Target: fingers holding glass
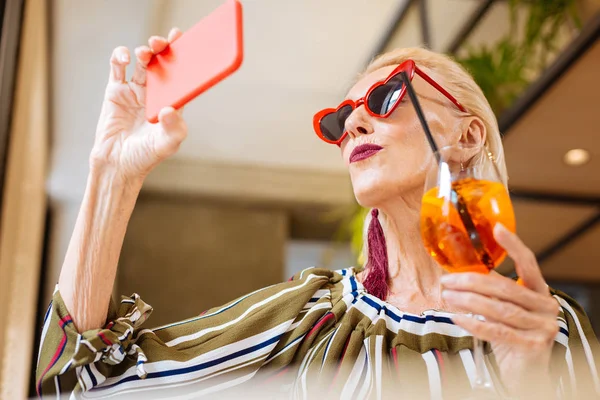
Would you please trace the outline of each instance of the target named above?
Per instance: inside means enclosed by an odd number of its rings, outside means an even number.
[[[109,82],[120,83],[125,82],[126,78],[126,68],[130,61],[130,57],[128,48],[123,46],[119,46],[113,50],[110,60],[110,69]]]

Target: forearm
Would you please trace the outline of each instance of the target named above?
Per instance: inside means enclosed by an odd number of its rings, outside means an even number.
[[[85,193],[71,240],[69,244],[60,276],[58,286],[65,304],[70,313],[76,327],[81,331],[98,328],[104,324],[113,287],[119,258],[127,226],[142,184],[142,179],[134,181],[127,181],[118,174],[107,169],[92,169],[89,176]]]

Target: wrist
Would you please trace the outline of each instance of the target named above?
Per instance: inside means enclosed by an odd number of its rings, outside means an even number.
[[[141,190],[145,177],[141,175],[137,176],[131,176],[124,174],[116,168],[109,165],[95,165],[91,164],[88,179],[88,185],[94,188],[111,188],[110,192],[116,195],[138,198],[137,196]]]

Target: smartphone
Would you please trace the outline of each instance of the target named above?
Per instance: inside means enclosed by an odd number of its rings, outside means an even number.
[[[161,109],[168,106],[178,109],[237,70],[241,65],[243,58],[242,7],[238,0],[227,0],[226,2],[183,34],[163,51],[152,58],[147,68],[146,119],[155,124],[158,120],[158,115]]]

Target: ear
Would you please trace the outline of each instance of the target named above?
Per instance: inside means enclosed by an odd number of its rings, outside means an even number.
[[[467,145],[476,145],[481,146],[485,143],[487,134],[485,125],[479,117],[475,116],[470,116],[472,117],[465,118],[465,122],[463,126],[463,131],[461,136],[459,140],[459,143]]]

